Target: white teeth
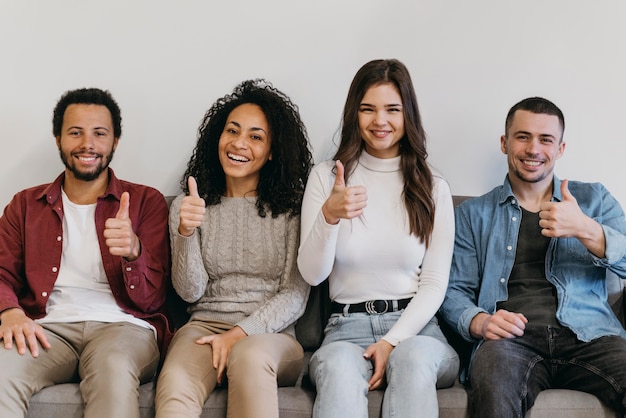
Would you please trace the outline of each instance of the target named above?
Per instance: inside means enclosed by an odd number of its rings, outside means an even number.
[[[236,155],[229,153],[227,153],[227,155],[230,159],[241,162],[247,162],[250,160],[242,156]]]
[[[525,160],[522,162],[526,165],[533,166],[538,166],[542,163],[537,161],[531,161]]]
[[[93,157],[79,157],[79,160],[86,162],[90,162],[95,160],[97,158]]]

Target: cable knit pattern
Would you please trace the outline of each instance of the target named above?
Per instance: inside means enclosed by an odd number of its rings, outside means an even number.
[[[299,240],[299,217],[280,216],[273,218],[269,214],[264,219],[258,216],[255,198],[235,198],[223,197],[219,205],[208,206],[203,223],[190,238],[182,236],[178,233],[180,205],[184,195],[180,195],[173,201],[170,212],[170,231],[172,250],[172,280],[175,289],[182,299],[190,303],[189,311],[193,319],[222,321],[238,325],[249,335],[263,333],[285,332],[294,335],[294,323],[303,314],[310,287],[302,278],[297,268],[296,259]]]

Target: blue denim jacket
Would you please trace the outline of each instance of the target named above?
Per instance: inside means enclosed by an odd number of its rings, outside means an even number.
[[[479,343],[470,336],[469,325],[474,316],[481,312],[494,313],[498,302],[506,300],[508,279],[514,263],[521,216],[521,209],[513,193],[507,176],[503,185],[480,197],[465,201],[455,209],[456,233],[454,251],[447,294],[440,311],[446,321],[467,341]],[[626,338],[626,333],[607,301],[606,269],[610,269],[621,278],[626,278],[626,222],[624,212],[613,196],[600,183],[586,183],[569,181],[569,190],[576,199],[582,211],[602,225],[606,242],[605,258],[595,257],[577,238],[552,238],[546,254],[545,271],[546,278],[556,287],[558,302],[556,315],[559,322],[573,331],[579,339],[586,342],[607,335],[619,335]],[[552,201],[561,201],[560,181],[555,175]]]

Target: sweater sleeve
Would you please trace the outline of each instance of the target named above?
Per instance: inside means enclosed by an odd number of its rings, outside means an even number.
[[[423,259],[416,293],[400,318],[387,334],[384,339],[394,346],[408,337],[418,334],[436,313],[443,301],[447,287],[454,244],[454,235],[455,231],[453,205],[449,186],[443,179],[436,177],[433,193],[436,208],[435,213],[434,226],[430,241]]]
[[[328,197],[332,188],[334,177],[332,173],[333,161],[325,161],[314,167],[309,177],[303,199],[301,221],[301,227],[302,239],[298,253],[297,263],[303,277],[310,285],[315,286],[324,281],[329,275],[333,268],[339,229],[339,225],[331,225],[326,222],[321,210],[324,203]]]
[[[199,227],[190,237],[181,236],[178,231],[180,220],[180,207],[184,194],[179,196],[171,203],[169,225],[170,223],[170,237],[172,256],[172,272],[171,274],[173,287],[181,298],[188,303],[192,303],[198,300],[204,295],[208,281],[208,274],[203,264],[203,259],[201,249],[201,236]]]
[[[310,287],[303,279],[298,269],[296,261],[299,239],[300,221],[299,217],[284,215],[287,229],[285,238],[286,254],[285,264],[278,288],[278,292],[251,314],[237,324],[249,335],[264,333],[272,333],[279,332],[295,322],[304,312]]]

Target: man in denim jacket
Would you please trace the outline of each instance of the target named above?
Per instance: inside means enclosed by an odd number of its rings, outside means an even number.
[[[470,399],[470,416],[484,418],[522,417],[530,409],[541,390],[552,388],[569,388],[591,393],[623,414],[626,410],[624,395],[626,387],[626,333],[607,302],[606,270],[626,278],[626,220],[620,205],[601,184],[561,181],[553,173],[555,163],[563,154],[565,147],[563,140],[564,120],[561,110],[548,100],[536,97],[523,100],[511,108],[506,120],[505,133],[501,138],[501,149],[508,159],[508,174],[503,185],[480,197],[466,201],[455,210],[456,238],[448,291],[441,312],[446,321],[466,340],[475,343],[469,367]]]

